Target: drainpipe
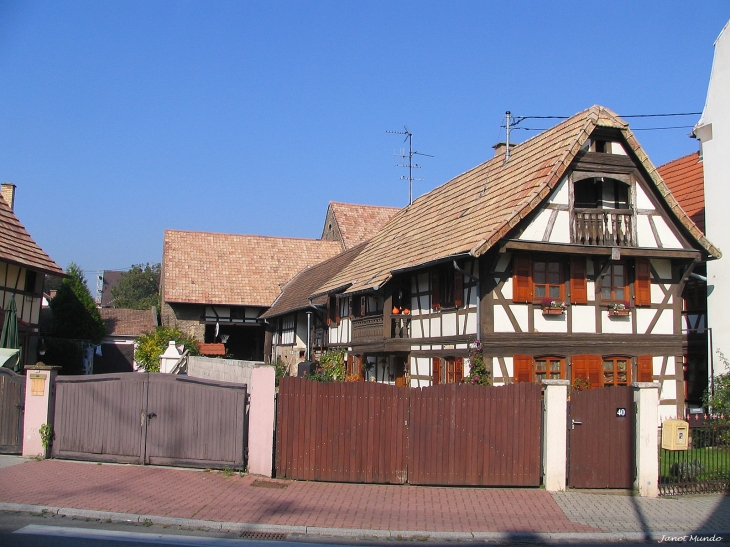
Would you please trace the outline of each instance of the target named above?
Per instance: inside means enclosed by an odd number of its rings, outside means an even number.
[[[466,276],[471,280],[476,282],[477,307],[476,310],[477,334],[477,339],[481,340],[481,322],[480,303],[481,305],[480,296],[480,282],[479,278],[475,276],[458,266],[457,261],[453,260],[453,265],[456,270]]]
[[[311,349],[311,318],[312,312],[310,311],[306,311],[307,319],[307,334],[306,357],[306,361],[310,363]]]

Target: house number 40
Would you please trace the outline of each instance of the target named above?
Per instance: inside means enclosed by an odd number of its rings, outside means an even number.
[[[616,416],[619,417],[625,417],[626,415],[626,408],[617,408],[616,411]]]

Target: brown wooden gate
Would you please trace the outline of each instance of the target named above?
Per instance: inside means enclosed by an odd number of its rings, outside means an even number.
[[[25,388],[25,377],[5,368],[0,368],[0,454],[18,454],[22,452],[23,427]]]
[[[569,428],[569,486],[576,488],[632,488],[635,476],[635,416],[633,390],[630,386],[615,386],[577,392],[571,394]]]
[[[157,374],[135,373],[121,373],[90,376],[57,376],[56,381],[56,395],[52,457],[128,463],[240,468],[244,466],[246,385]]]
[[[408,417],[408,390],[378,383],[357,382],[353,383],[321,383],[301,378],[285,377],[280,380],[277,417],[276,466],[277,477],[306,480],[392,484],[401,484],[406,482],[408,443],[406,424]]]
[[[541,454],[541,387],[537,384],[524,383],[496,388],[465,385],[444,385],[425,388],[400,388],[388,385],[362,382],[329,384],[289,377],[281,379],[277,417],[276,473],[278,477],[306,480],[401,484],[539,486]]]
[[[433,485],[540,486],[541,476],[541,439],[542,417],[541,388],[539,384],[526,382],[497,387],[449,384],[411,390],[410,403],[408,482],[412,484]]]

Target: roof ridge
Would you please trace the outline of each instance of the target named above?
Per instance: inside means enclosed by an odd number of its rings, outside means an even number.
[[[238,234],[219,232],[188,230],[164,229],[165,234],[170,233],[202,234],[208,235],[238,237],[259,238],[283,240],[320,242],[339,245],[338,242],[316,238],[309,238],[265,235],[253,234]]]
[[[346,202],[334,201],[330,201],[329,204],[332,205],[336,204],[339,205],[349,205],[359,207],[379,208],[382,209],[393,209],[400,210],[402,207],[392,206],[381,205],[367,204],[361,204]]]

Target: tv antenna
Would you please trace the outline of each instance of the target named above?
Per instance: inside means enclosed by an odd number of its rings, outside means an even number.
[[[407,167],[409,171],[408,177],[402,176],[399,178],[402,180],[408,180],[409,184],[409,205],[411,205],[413,201],[412,194],[412,184],[414,180],[424,180],[421,178],[413,178],[412,171],[415,168],[421,168],[421,166],[413,163],[413,156],[417,155],[429,157],[435,157],[431,155],[414,151],[412,145],[412,138],[413,134],[404,125],[404,131],[386,131],[387,133],[394,134],[405,135],[404,143],[407,139],[409,143],[409,152],[406,154],[403,148],[400,154],[394,154],[394,156],[401,157],[404,163],[395,165],[399,167]],[[407,165],[405,162],[406,158],[408,161]]]

